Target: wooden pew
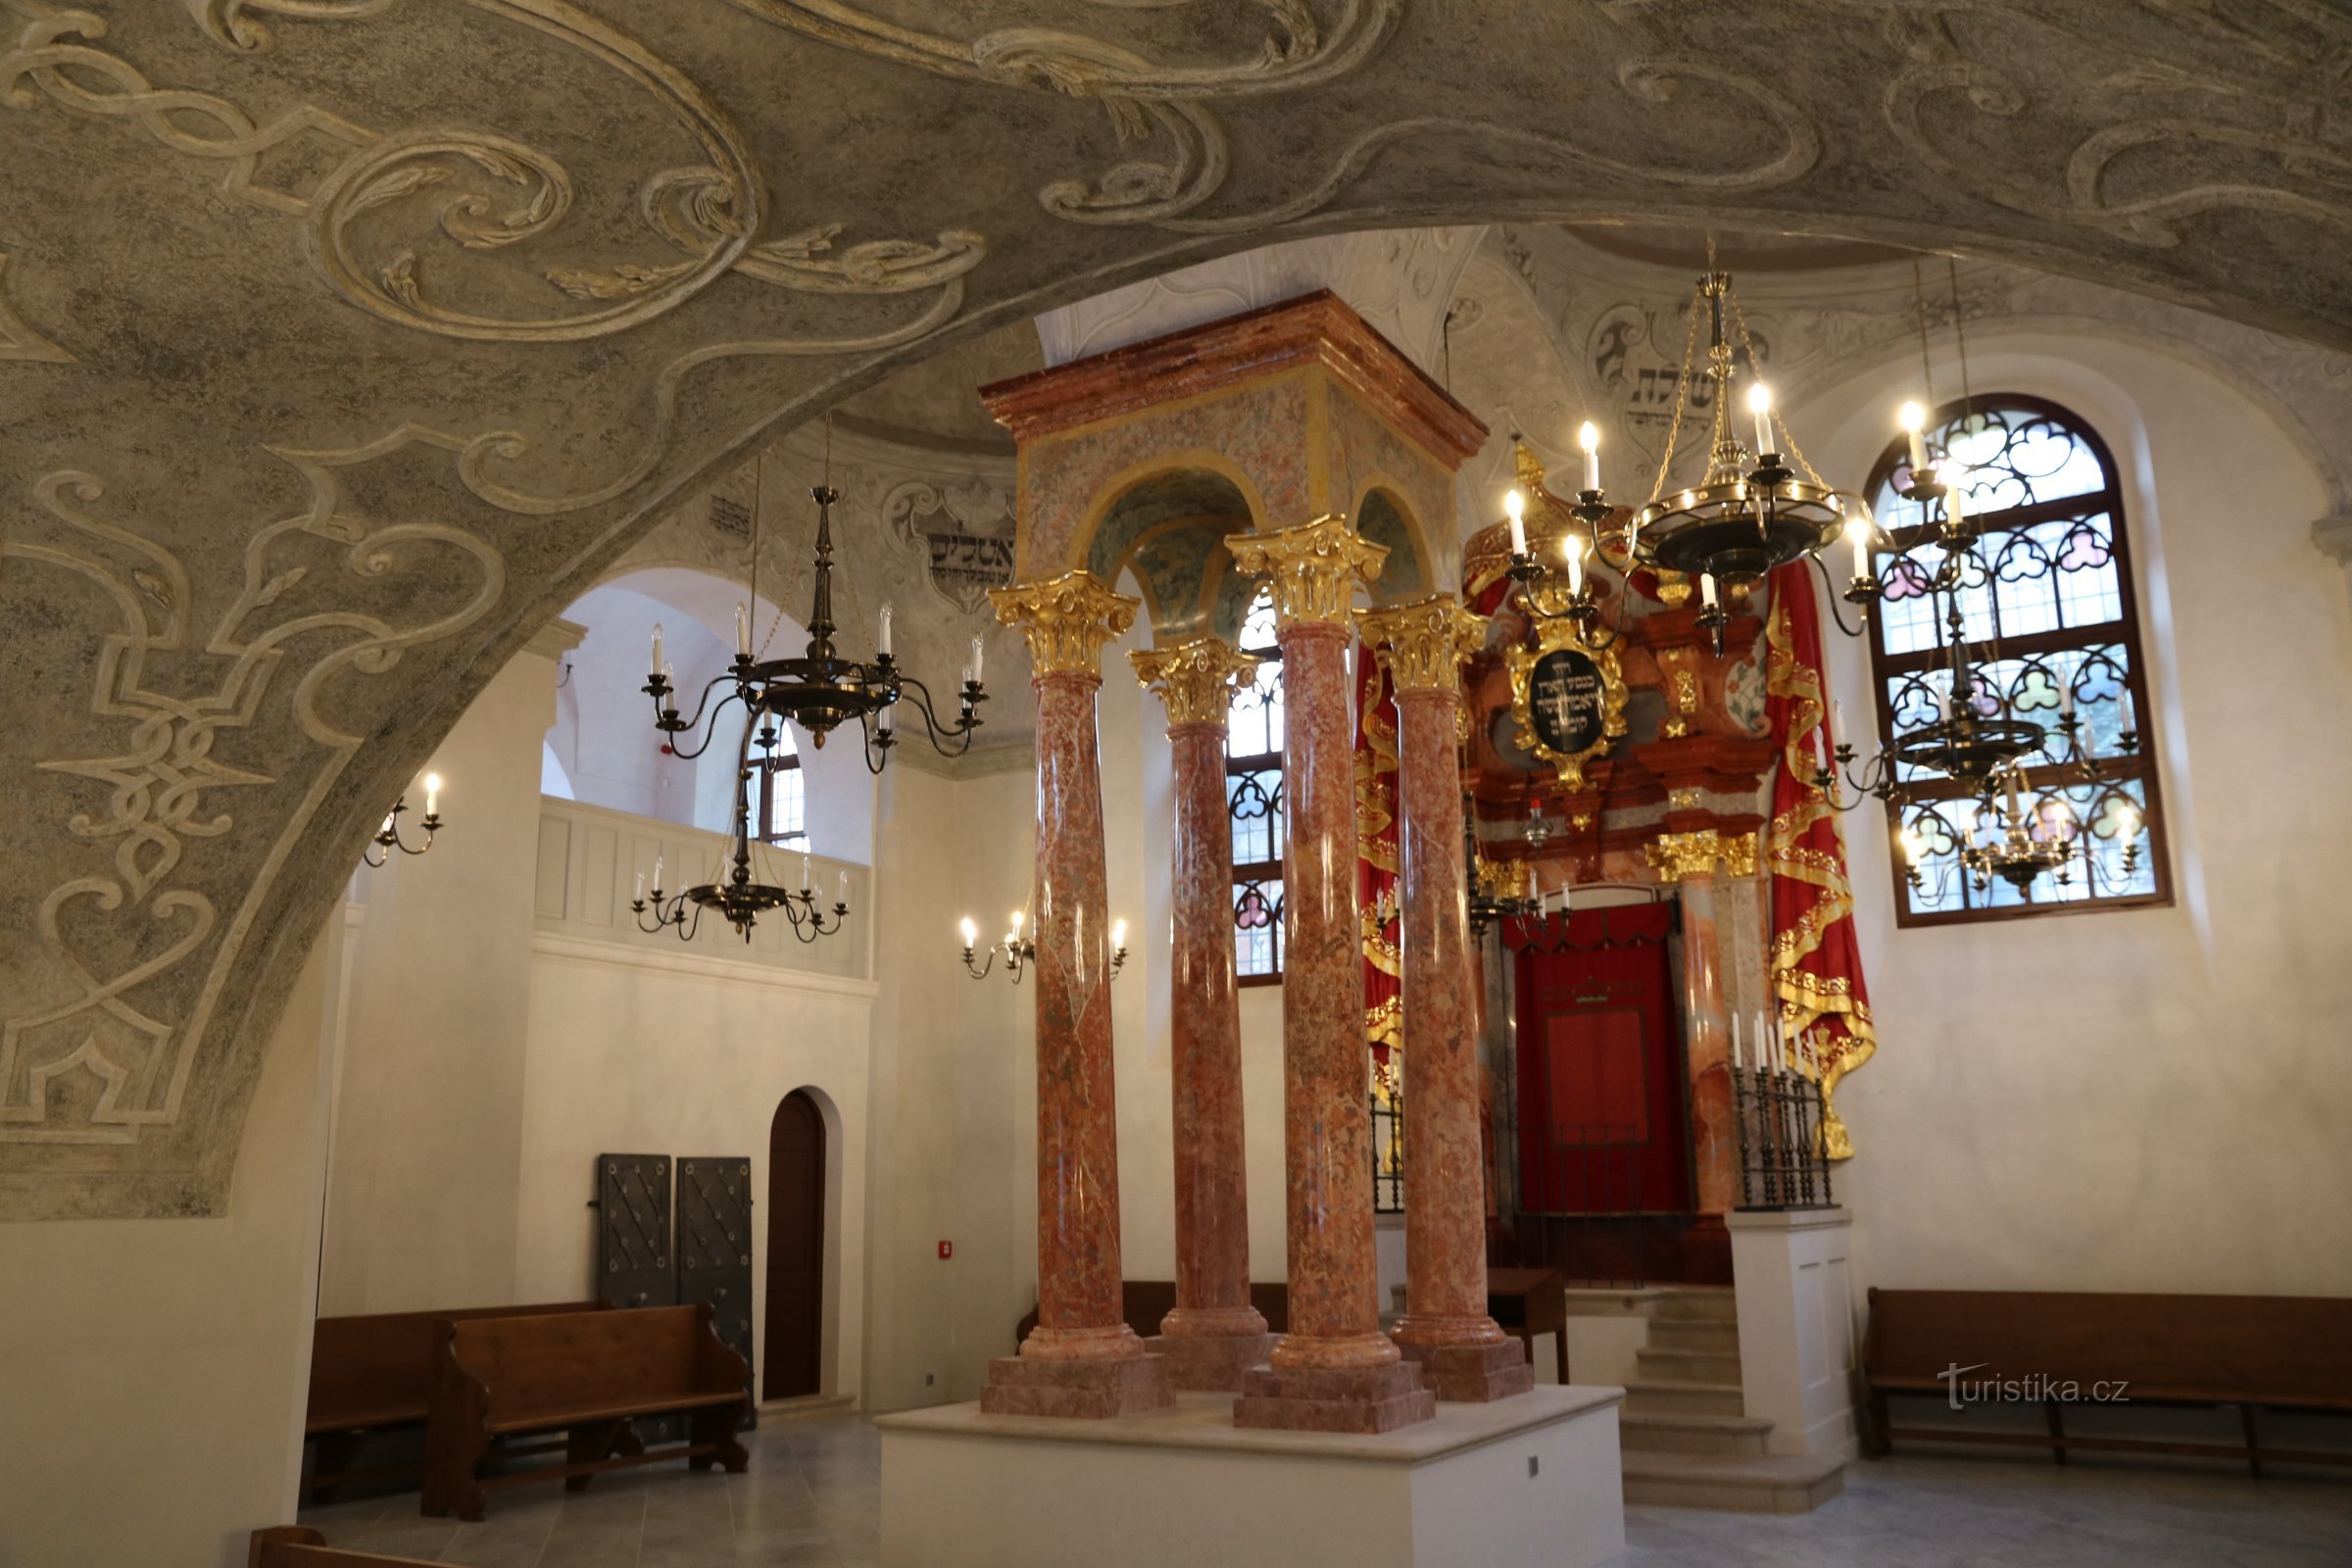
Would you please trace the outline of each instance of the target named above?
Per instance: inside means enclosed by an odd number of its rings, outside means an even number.
[[[686,1457],[698,1471],[719,1460],[730,1473],[745,1470],[749,1454],[734,1437],[745,1413],[748,1365],[714,1333],[711,1304],[541,1316],[442,1320],[427,1431],[421,1513],[479,1521],[485,1514],[485,1489],[561,1477],[570,1491],[582,1490],[600,1471]],[[483,1477],[478,1470],[498,1441],[514,1434],[564,1432],[565,1463]],[[648,1452],[628,1425],[637,1416],[687,1414],[689,1441]]]
[[[1896,1440],[2046,1446],[2061,1464],[2070,1448],[2245,1459],[2257,1477],[2264,1462],[2348,1464],[2352,1453],[2268,1447],[2259,1439],[2255,1411],[2265,1407],[2301,1412],[2352,1413],[2352,1300],[2311,1298],[2079,1293],[1893,1291],[1872,1288],[1863,1358],[1872,1454],[1885,1455]],[[2065,1431],[2063,1413],[2069,1384],[2079,1404],[2118,1387],[2132,1404],[2240,1407],[2244,1446],[2080,1436]],[[2019,1384],[2045,1410],[2046,1434],[1987,1432],[1955,1427],[1894,1427],[1888,1421],[1887,1398],[1896,1395],[1949,1396],[1949,1374],[1957,1366],[1967,1382]]]
[[[248,1568],[433,1568],[429,1561],[327,1546],[320,1532],[304,1526],[280,1526],[254,1531],[249,1547]]]
[[[580,1301],[319,1318],[316,1321],[305,1432],[317,1444],[314,1473],[302,1483],[304,1490],[329,1496],[335,1487],[347,1481],[403,1478],[416,1474],[413,1464],[350,1468],[365,1434],[424,1424],[435,1373],[435,1324],[441,1320],[518,1315],[537,1316],[605,1309],[604,1301]]]

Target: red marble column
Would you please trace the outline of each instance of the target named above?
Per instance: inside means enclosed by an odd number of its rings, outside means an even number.
[[[1690,1123],[1697,1218],[1686,1241],[1686,1267],[1693,1281],[1731,1283],[1730,1236],[1726,1216],[1738,1203],[1738,1143],[1729,1060],[1730,1008],[1726,994],[1725,947],[1718,904],[1717,859],[1730,859],[1734,873],[1753,875],[1753,838],[1724,838],[1712,830],[1663,835],[1646,852],[1663,879],[1677,884],[1682,925],[1684,1005]]]
[[[1165,1357],[1176,1388],[1239,1392],[1246,1371],[1266,1364],[1272,1342],[1261,1314],[1250,1304],[1239,1000],[1235,975],[1231,830],[1224,765],[1226,717],[1236,683],[1251,678],[1257,662],[1211,636],[1130,654],[1141,681],[1158,693],[1168,713],[1174,796],[1171,1064],[1175,1192],[1176,1302],[1149,1347]]]
[[[1358,613],[1366,644],[1379,644],[1395,678],[1399,714],[1400,920],[1407,1312],[1394,1332],[1406,1356],[1422,1362],[1440,1399],[1483,1402],[1529,1392],[1535,1381],[1520,1344],[1505,1336],[1488,1313],[1484,1153],[1480,1132],[1481,1078],[1467,916],[1458,734],[1461,661],[1480,646],[1484,621],[1444,593],[1409,604]]]
[[[1095,710],[1102,646],[1131,623],[1137,602],[1114,594],[1081,570],[1042,583],[991,592],[1001,620],[1025,627],[1037,693],[1038,802],[1034,925],[1039,1184],[1039,1323],[1016,1356],[993,1360],[981,1407],[991,1413],[1099,1417],[1166,1406],[1174,1400],[1163,1362],[1151,1354],[1123,1318],[1105,858]]]
[[[1238,1426],[1377,1433],[1435,1416],[1434,1397],[1379,1326],[1372,1215],[1369,1059],[1362,1019],[1348,617],[1355,585],[1376,575],[1388,552],[1356,536],[1340,517],[1328,516],[1282,532],[1228,539],[1243,572],[1272,577],[1284,662],[1286,840],[1284,1002],[1289,1332],[1273,1350],[1270,1367],[1250,1373],[1234,1413]]]

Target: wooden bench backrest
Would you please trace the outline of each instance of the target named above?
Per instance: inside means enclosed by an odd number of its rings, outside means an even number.
[[[2145,1388],[2352,1400],[2352,1300],[2317,1298],[2056,1293],[1873,1291],[1865,1365],[1871,1378],[1932,1378],[1955,1365],[1985,1364],[1969,1379],[2041,1377],[2078,1382],[2128,1381]]]
[[[509,1417],[540,1411],[624,1403],[632,1399],[699,1392],[727,1393],[740,1388],[740,1360],[732,1372],[718,1367],[706,1354],[707,1348],[724,1349],[709,1328],[707,1304],[533,1317],[504,1317],[455,1322],[448,1327],[450,1349],[460,1369],[488,1388],[494,1411]]]
[[[320,1318],[316,1320],[309,1391],[309,1415],[314,1422],[344,1412],[370,1412],[411,1405],[421,1411],[427,1400],[434,1377],[435,1322],[445,1318],[466,1319],[515,1315],[552,1315],[604,1309],[603,1301],[578,1301]]]

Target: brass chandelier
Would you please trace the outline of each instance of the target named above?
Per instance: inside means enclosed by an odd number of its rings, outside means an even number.
[[[1753,344],[1729,274],[1716,269],[1710,240],[1705,273],[1697,279],[1665,449],[1648,499],[1619,525],[1599,480],[1598,429],[1588,421],[1580,431],[1585,482],[1569,512],[1584,527],[1563,539],[1564,583],[1526,547],[1521,494],[1511,494],[1512,551],[1510,572],[1531,612],[1542,618],[1571,618],[1589,635],[1598,620],[1590,564],[1603,561],[1627,574],[1642,568],[1694,578],[1702,600],[1697,620],[1720,658],[1733,604],[1744,602],[1776,567],[1819,554],[1842,534],[1855,538],[1865,557],[1876,538],[1867,504],[1858,494],[1830,485],[1811,466],[1789,436],[1766,384],[1756,375]],[[1703,377],[1711,388],[1706,468],[1690,482],[1670,488],[1671,472],[1693,382]],[[1743,355],[1750,370],[1744,403],[1752,419],[1753,450],[1742,442],[1730,409],[1736,364]],[[1709,330],[1704,369],[1698,366],[1698,330],[1703,318]],[[1596,646],[1615,640],[1615,627]]]

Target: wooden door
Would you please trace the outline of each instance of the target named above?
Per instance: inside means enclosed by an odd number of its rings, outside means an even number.
[[[768,1166],[765,1343],[761,1396],[767,1400],[819,1394],[822,1382],[821,1340],[826,1152],[823,1115],[806,1091],[796,1091],[781,1102],[771,1125]]]

